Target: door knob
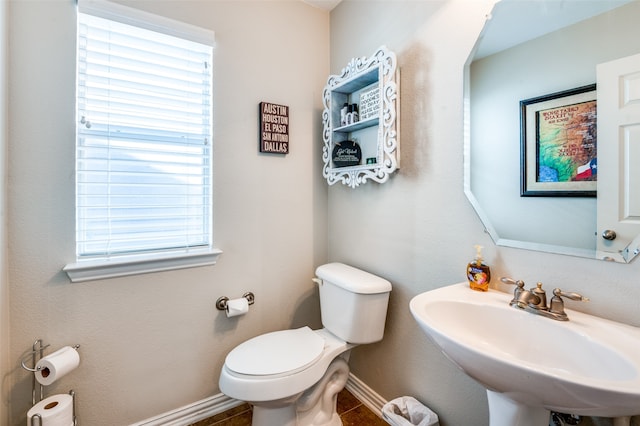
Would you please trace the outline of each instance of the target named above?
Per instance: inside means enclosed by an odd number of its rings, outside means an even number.
[[[606,240],[615,240],[617,236],[615,231],[611,230],[604,230],[602,234],[602,238],[604,238]]]

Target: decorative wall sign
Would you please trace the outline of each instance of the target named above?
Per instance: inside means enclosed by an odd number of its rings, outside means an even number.
[[[335,167],[346,167],[359,165],[362,157],[361,147],[354,141],[348,140],[342,142],[336,143],[332,152],[332,160]]]
[[[359,118],[362,121],[378,116],[380,107],[380,92],[378,86],[360,94]]]
[[[288,154],[289,150],[289,107],[287,106],[264,102],[259,103],[260,127],[260,152],[267,153]]]
[[[521,101],[521,196],[563,196],[596,197],[597,166],[596,112],[596,85],[591,85]]]

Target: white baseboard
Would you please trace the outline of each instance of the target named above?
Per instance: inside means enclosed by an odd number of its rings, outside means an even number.
[[[186,426],[221,413],[244,403],[220,393],[216,395],[148,419],[143,421],[132,424],[129,426]],[[359,400],[372,411],[380,417],[382,417],[381,410],[386,401],[357,377],[350,373],[345,388],[349,391]]]
[[[165,413],[131,425],[129,426],[186,426],[228,410],[244,403],[221,393],[216,395]]]
[[[378,416],[382,418],[382,407],[387,401],[381,396],[375,392],[375,391],[350,372],[345,388],[373,412]]]

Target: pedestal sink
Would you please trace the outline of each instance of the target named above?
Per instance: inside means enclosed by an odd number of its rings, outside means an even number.
[[[514,308],[509,305],[512,295],[494,290],[479,292],[470,290],[467,283],[460,283],[419,294],[410,301],[410,311],[422,329],[452,362],[487,389],[491,426],[548,426],[550,411],[573,414],[617,418],[615,426],[628,424],[628,416],[640,414],[640,328],[619,323],[568,309],[569,321],[557,321]]]

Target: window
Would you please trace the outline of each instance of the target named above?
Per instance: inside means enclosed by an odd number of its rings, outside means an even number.
[[[76,239],[77,263],[64,268],[68,272],[83,267],[82,261],[93,261],[93,265],[140,259],[156,262],[152,270],[167,269],[168,259],[191,259],[195,253],[200,265],[202,254],[220,253],[212,247],[211,141],[212,129],[212,40],[211,33],[110,3],[80,2],[78,17],[76,181]]]

